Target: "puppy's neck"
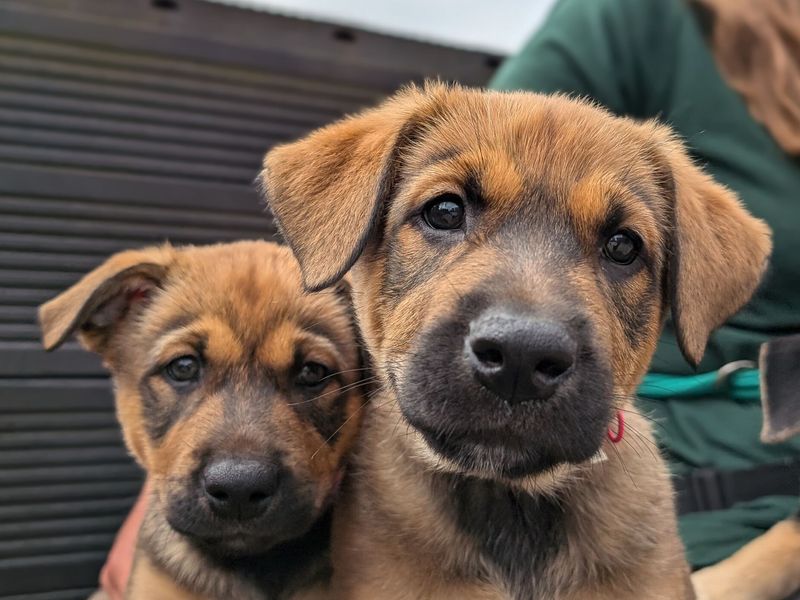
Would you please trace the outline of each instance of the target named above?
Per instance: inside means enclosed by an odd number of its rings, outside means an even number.
[[[658,545],[676,540],[669,476],[655,448],[647,420],[633,412],[628,420],[628,430],[636,432],[632,439],[617,445],[604,443],[608,461],[569,468],[550,477],[505,482],[439,470],[410,439],[411,432],[397,424],[396,402],[378,398],[363,434],[364,447],[356,455],[359,466],[350,494],[354,505],[368,504],[374,510],[369,522],[359,526],[379,527],[369,534],[402,548],[397,554],[411,556],[418,570],[432,564],[443,566],[446,578],[488,580],[514,598],[562,598],[562,591],[590,586],[599,581],[617,581],[624,598],[626,582],[640,574],[642,564],[663,565],[681,555],[679,546],[663,553]]]
[[[139,535],[137,552],[145,555],[151,564],[192,595],[211,599],[234,598],[238,600],[283,600],[303,589],[325,583],[330,577],[330,558],[329,554],[331,511],[326,512],[305,535],[272,548],[263,554],[233,558],[222,558],[206,552],[172,528],[158,509],[151,507],[148,511]]]

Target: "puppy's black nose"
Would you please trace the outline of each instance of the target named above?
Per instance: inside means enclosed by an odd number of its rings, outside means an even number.
[[[250,459],[221,458],[211,460],[202,471],[201,480],[203,491],[213,511],[220,516],[225,518],[248,519],[256,517],[263,513],[277,490],[280,477],[280,464],[276,462],[264,462]]]
[[[482,314],[470,324],[470,330],[465,342],[465,352],[476,378],[483,386],[512,404],[548,399],[571,374],[576,358],[577,344],[564,326],[555,321],[505,312],[490,311]]]

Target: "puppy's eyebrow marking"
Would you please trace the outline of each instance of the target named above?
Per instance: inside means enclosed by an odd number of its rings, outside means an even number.
[[[484,196],[484,191],[481,184],[480,175],[475,169],[470,168],[467,176],[463,184],[464,191],[471,200],[483,200]]]
[[[630,219],[642,218],[645,214],[654,216],[652,207],[647,201],[649,197],[641,186],[628,182],[607,179],[591,175],[578,182],[570,192],[568,206],[571,217],[580,232],[589,239],[595,235],[596,228],[600,227],[604,229],[617,226]]]
[[[301,329],[316,336],[330,340],[336,339],[335,332],[324,321],[319,320],[311,322],[305,324],[301,324]]]
[[[302,331],[323,342],[326,346],[329,345],[334,349],[334,354],[346,355],[347,350],[347,346],[351,343],[346,335],[342,335],[346,332],[335,330],[337,329],[324,322],[317,321],[301,327]]]
[[[452,147],[435,151],[424,159],[421,165],[422,168],[430,167],[439,163],[454,159],[462,154],[461,150]]]
[[[187,314],[183,314],[168,321],[158,332],[158,338],[172,333],[177,330],[187,328],[197,320],[197,317]]]
[[[301,333],[294,339],[295,354],[307,349],[306,346],[315,346],[319,349],[329,354],[333,357],[342,356],[342,349],[337,342],[336,337],[329,332],[324,332],[312,331],[308,329],[303,329]]]
[[[612,196],[609,200],[606,208],[604,214],[600,215],[599,216],[606,228],[617,228],[623,223],[628,215],[628,210],[624,203],[619,200],[616,196]]]
[[[162,357],[166,349],[176,343],[185,343],[191,345],[200,346],[204,347],[207,343],[207,332],[192,331],[192,327],[200,320],[190,320],[182,326],[174,327],[162,335],[154,346],[152,355],[155,357]]]

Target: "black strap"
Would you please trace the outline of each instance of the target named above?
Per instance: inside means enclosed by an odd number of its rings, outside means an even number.
[[[749,501],[768,495],[782,495],[797,496],[800,492],[800,459],[780,463],[763,465],[750,469],[727,471],[705,468],[696,469],[688,474],[675,476],[674,485],[677,495],[678,514],[726,509],[737,503]]]

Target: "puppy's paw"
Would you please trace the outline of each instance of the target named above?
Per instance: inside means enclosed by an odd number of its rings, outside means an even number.
[[[750,596],[743,596],[739,594],[740,590],[732,589],[734,586],[730,572],[722,562],[720,564],[705,568],[692,574],[692,582],[695,592],[696,600],[744,600]]]
[[[692,576],[692,581],[698,600],[782,600],[800,588],[800,523],[795,519],[789,519],[778,523],[766,533],[752,541],[729,558],[715,565],[695,572]]]

